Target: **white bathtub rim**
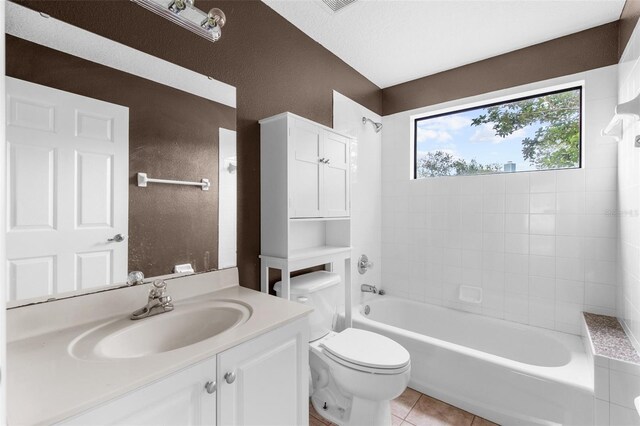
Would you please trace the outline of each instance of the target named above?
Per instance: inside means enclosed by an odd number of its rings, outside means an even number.
[[[373,327],[377,327],[395,335],[403,335],[407,338],[420,341],[465,355],[480,359],[486,362],[503,366],[521,374],[528,375],[538,379],[548,380],[579,388],[583,391],[594,395],[594,385],[593,372],[589,364],[589,360],[580,337],[569,334],[508,321],[490,317],[482,317],[488,320],[503,322],[510,326],[543,334],[558,341],[570,351],[570,359],[567,364],[557,367],[549,367],[527,364],[475,349],[425,335],[371,319],[361,313],[362,305],[355,305],[353,311],[353,326],[357,327],[356,321],[360,321]],[[426,305],[430,308],[435,308],[455,311],[456,314],[477,315],[469,312],[456,310],[451,308],[408,300],[390,296],[383,296],[388,300],[393,300],[411,304]],[[370,300],[363,302],[364,304],[385,302],[382,300]]]

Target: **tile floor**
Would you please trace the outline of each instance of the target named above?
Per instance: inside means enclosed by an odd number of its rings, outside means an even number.
[[[487,420],[423,394],[411,388],[407,388],[402,395],[392,401],[391,407],[392,415],[392,426],[498,426]],[[313,408],[310,403],[310,411],[309,426],[323,426],[332,425],[330,422],[322,418]]]

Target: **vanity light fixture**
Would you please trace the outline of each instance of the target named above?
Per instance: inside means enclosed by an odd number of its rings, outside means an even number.
[[[226,18],[224,13],[219,8],[213,8],[207,13],[194,6],[195,0],[130,0],[133,2],[191,31],[212,42],[216,41],[222,36],[221,28],[226,24]]]

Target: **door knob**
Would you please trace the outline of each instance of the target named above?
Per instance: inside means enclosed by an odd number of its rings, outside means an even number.
[[[121,234],[117,234],[112,238],[111,238],[106,241],[113,242],[121,242],[125,240],[125,236]]]
[[[226,374],[225,372],[224,378],[227,383],[230,384],[234,382],[236,378],[236,376],[235,372],[227,372]]]
[[[214,381],[207,381],[205,385],[205,389],[208,394],[212,394],[215,393],[216,389],[216,382]]]

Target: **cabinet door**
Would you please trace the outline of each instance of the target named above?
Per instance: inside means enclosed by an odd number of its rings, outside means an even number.
[[[324,216],[328,217],[345,216],[349,216],[350,200],[349,196],[350,150],[350,139],[329,131],[324,131],[323,140],[323,157],[325,158],[324,171],[323,193],[324,201]]]
[[[289,176],[290,195],[289,195],[290,217],[322,217],[322,169],[320,159],[322,155],[322,130],[318,127],[300,120],[292,119],[289,130],[289,165],[291,172]]]
[[[295,322],[230,349],[218,355],[218,424],[232,426],[267,425],[282,426],[308,424],[308,319],[304,318]]]
[[[208,360],[171,375],[158,381],[101,405],[94,409],[64,421],[59,424],[83,426],[92,425],[164,426],[216,425],[216,393],[209,394],[204,387],[208,381],[215,382],[216,374],[216,357]]]

